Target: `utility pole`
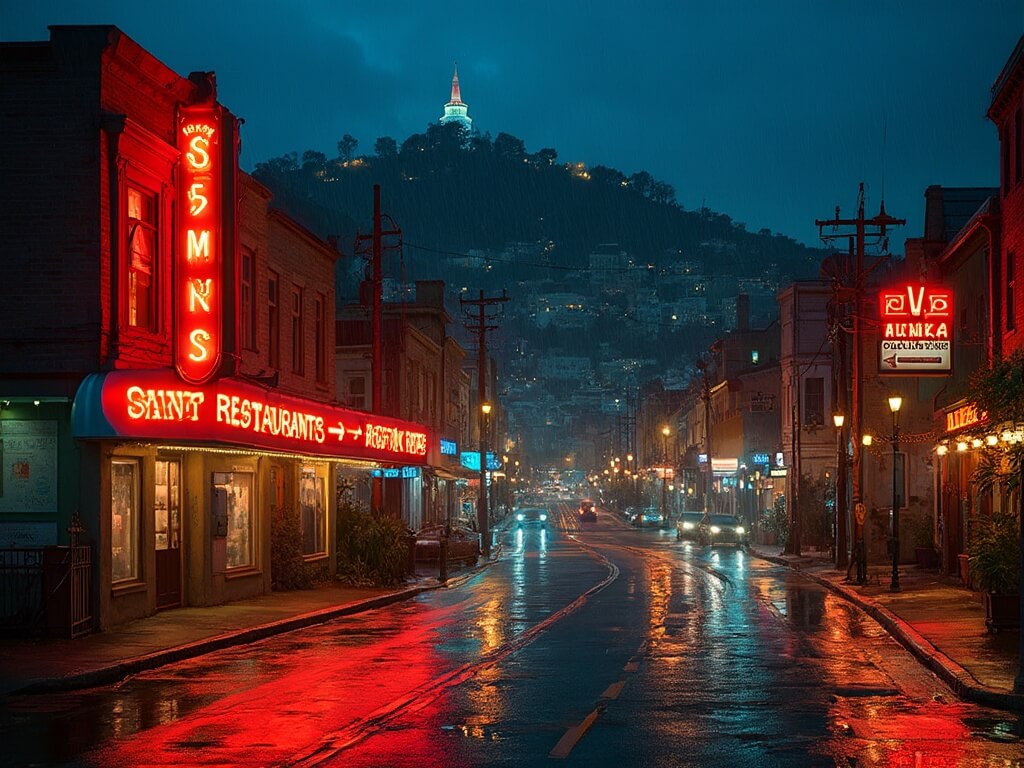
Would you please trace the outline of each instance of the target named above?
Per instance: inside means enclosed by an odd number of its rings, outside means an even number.
[[[401,230],[391,222],[393,228],[384,232],[382,228],[382,218],[380,196],[380,185],[373,186],[373,226],[371,239],[371,281],[372,303],[371,311],[372,337],[371,341],[372,353],[372,412],[377,415],[384,415],[383,390],[383,285],[382,269],[383,237],[401,237]],[[373,478],[371,485],[371,510],[380,510],[383,505],[383,487],[382,478]],[[358,253],[360,243],[366,240],[367,236],[356,236],[356,249]]]
[[[710,386],[707,369],[707,363],[701,356],[696,363],[702,374],[702,383],[701,396],[704,402],[704,443],[706,459],[704,470],[702,474],[702,510],[705,515],[709,514],[709,502],[710,490],[713,479],[710,418],[711,413],[710,396]]]
[[[482,289],[478,299],[465,299],[460,297],[460,304],[464,307],[475,306],[477,314],[474,322],[470,310],[464,310],[471,321],[466,326],[469,331],[477,333],[478,339],[478,407],[480,442],[480,491],[478,499],[477,514],[478,529],[481,535],[481,544],[484,556],[489,558],[491,549],[486,477],[487,477],[487,417],[490,405],[487,399],[486,346],[486,331],[497,329],[497,325],[488,324],[494,315],[488,316],[486,308],[509,301],[504,289],[500,297],[485,297]]]
[[[906,225],[906,220],[893,218],[886,213],[882,199],[879,213],[871,219],[865,219],[864,208],[864,182],[859,183],[857,218],[851,219],[840,218],[840,208],[836,206],[834,219],[814,221],[819,228],[819,237],[826,245],[838,240],[854,241],[854,261],[853,274],[846,268],[837,276],[852,292],[853,309],[851,327],[853,347],[851,358],[851,398],[850,429],[852,449],[852,504],[847,505],[847,509],[853,508],[862,498],[863,469],[861,437],[863,432],[862,404],[863,396],[861,379],[863,375],[862,346],[862,333],[864,313],[864,289],[868,273],[864,268],[866,238],[871,237],[887,251],[887,231],[889,227]],[[832,232],[824,233],[825,227],[832,227]]]

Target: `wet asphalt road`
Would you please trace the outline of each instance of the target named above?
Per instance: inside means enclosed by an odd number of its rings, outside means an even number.
[[[1020,725],[1005,713],[961,702],[871,620],[798,574],[731,548],[710,549],[676,541],[668,531],[634,530],[607,515],[581,529],[568,502],[553,508],[548,527],[502,532],[502,558],[480,574],[401,604],[154,670],[114,686],[77,692],[5,699],[0,717],[4,764],[19,765],[535,766],[547,762],[592,766],[1024,766],[1024,743],[1016,737]]]

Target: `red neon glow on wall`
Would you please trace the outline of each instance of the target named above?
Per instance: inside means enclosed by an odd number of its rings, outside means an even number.
[[[222,261],[220,233],[222,208],[218,175],[221,170],[219,115],[215,107],[186,107],[179,116],[178,145],[181,152],[179,192],[175,317],[175,366],[182,378],[191,383],[201,383],[209,380],[217,371],[221,359]]]
[[[319,455],[327,457],[396,461],[411,464],[426,464],[428,440],[428,430],[422,425],[293,397],[228,378],[201,385],[184,384],[169,371],[116,371],[104,375],[100,398],[103,415],[117,436],[136,439],[198,443],[219,443],[261,449]],[[99,437],[105,435],[77,435],[81,437]]]

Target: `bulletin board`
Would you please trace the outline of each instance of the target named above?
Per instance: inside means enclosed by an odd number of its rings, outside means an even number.
[[[0,513],[53,513],[57,511],[58,498],[57,453],[57,422],[53,420],[0,420]]]

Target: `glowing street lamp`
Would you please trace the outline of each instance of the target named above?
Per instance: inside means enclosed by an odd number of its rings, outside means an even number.
[[[847,510],[846,489],[847,485],[846,468],[846,445],[843,429],[846,416],[842,413],[834,413],[833,418],[837,436],[835,509],[836,515],[836,545],[835,550],[836,566],[840,568],[847,564],[847,520]]]
[[[668,462],[667,443],[670,432],[669,425],[664,425],[661,430],[663,437],[663,464],[662,471],[663,477],[661,501],[661,517],[663,523],[666,519],[666,502]]]
[[[478,502],[478,529],[481,534],[481,541],[484,557],[490,557],[490,539],[487,488],[486,476],[487,472],[487,427],[488,417],[492,409],[491,403],[485,401],[481,403],[479,457],[480,455],[480,488]]]
[[[887,398],[893,419],[892,438],[893,449],[892,496],[892,522],[893,552],[892,571],[890,591],[896,592],[900,591],[898,563],[899,553],[899,505],[900,501],[897,486],[897,471],[896,464],[898,456],[899,432],[899,413],[902,403],[902,398],[896,394]]]

